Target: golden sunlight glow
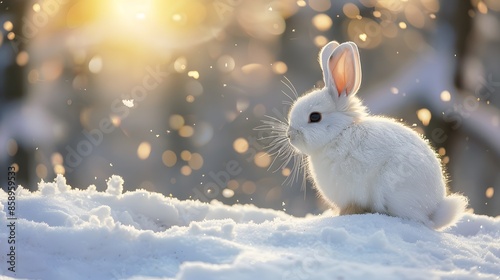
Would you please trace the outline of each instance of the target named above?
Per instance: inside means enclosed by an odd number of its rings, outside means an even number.
[[[133,51],[139,51],[150,57],[154,57],[158,55],[150,49],[160,49],[164,51],[173,48],[189,47],[217,37],[236,15],[235,8],[241,4],[236,1],[210,1],[192,0],[188,1],[166,0],[112,0],[106,1],[94,0],[72,2],[58,24],[71,28],[82,28],[83,34],[100,40],[102,34],[106,34],[105,40],[121,45]],[[32,5],[34,13],[42,12],[44,3]],[[58,2],[69,2],[67,1],[54,1]]]

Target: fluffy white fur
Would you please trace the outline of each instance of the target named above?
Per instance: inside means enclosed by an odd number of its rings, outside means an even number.
[[[351,42],[340,44],[331,41],[320,53],[320,60],[325,85],[323,89],[313,91],[299,98],[293,105],[290,111],[287,135],[292,146],[299,152],[308,155],[308,171],[320,196],[341,214],[354,214],[368,212],[376,212],[416,220],[432,228],[439,229],[453,224],[461,216],[467,204],[467,199],[459,195],[446,196],[446,180],[439,159],[427,141],[410,128],[391,119],[378,116],[370,116],[361,102],[355,95],[361,83],[361,69],[357,46]],[[321,122],[310,122],[308,118],[313,111],[321,114]]]

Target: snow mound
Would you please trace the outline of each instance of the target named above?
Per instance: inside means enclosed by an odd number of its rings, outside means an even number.
[[[384,215],[372,214],[335,217],[326,215],[303,218],[292,217],[283,212],[246,205],[227,206],[215,201],[209,204],[196,201],[183,201],[143,190],[139,190],[123,193],[123,179],[118,176],[110,177],[106,192],[98,192],[93,184],[85,190],[72,189],[61,174],[52,182],[41,182],[36,193],[19,187],[16,192],[16,273],[8,271],[6,245],[2,241],[0,260],[0,274],[13,278],[46,279],[307,279],[500,279],[500,219],[468,213],[453,227],[441,232],[434,231],[418,223]],[[8,231],[7,193],[0,191],[0,238],[7,241]]]

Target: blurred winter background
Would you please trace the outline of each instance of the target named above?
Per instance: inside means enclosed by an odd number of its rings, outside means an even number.
[[[243,203],[283,210],[295,216],[322,212],[325,208],[308,184],[306,194],[300,190],[300,181],[290,186],[282,184],[291,169],[267,170],[273,158],[265,153],[266,133],[253,130],[266,116],[285,117],[288,107],[282,103],[288,98],[281,91],[290,94],[288,78],[300,93],[323,85],[316,53],[330,40],[357,42],[360,49],[364,80],[359,94],[373,113],[386,115],[402,120],[427,136],[439,153],[448,170],[451,190],[466,193],[476,214],[500,215],[500,0],[441,1],[433,0],[362,0],[354,1],[296,0],[271,1],[215,0],[37,0],[2,0],[0,6],[0,182],[5,187],[7,166],[15,164],[18,184],[34,189],[40,180],[51,180],[59,173],[64,174],[71,185],[82,189],[93,183],[102,191],[105,187],[105,180],[113,174],[123,175],[127,189],[143,188],[183,199],[191,197],[206,201],[216,199],[228,204]]]

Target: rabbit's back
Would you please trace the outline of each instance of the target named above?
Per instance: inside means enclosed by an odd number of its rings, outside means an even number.
[[[381,117],[367,117],[344,130],[339,136],[322,151],[310,156],[309,170],[316,184],[316,188],[335,206],[341,209],[353,204],[357,205],[369,212],[378,212],[401,216],[408,216],[412,210],[403,208],[417,207],[430,210],[422,212],[428,216],[446,193],[445,181],[439,161],[427,142],[411,129],[393,120]]]

